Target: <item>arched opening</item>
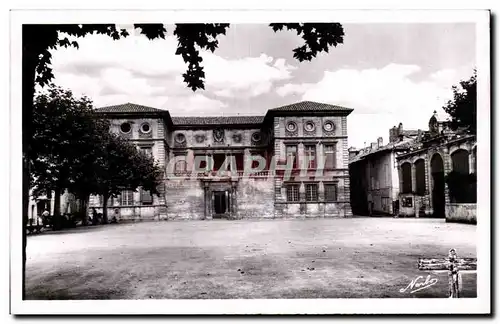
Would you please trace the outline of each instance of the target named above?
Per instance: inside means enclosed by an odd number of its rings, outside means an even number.
[[[445,217],[445,191],[444,168],[444,164],[442,159],[440,155],[436,153],[432,156],[431,161],[431,168],[432,190],[432,204],[434,213],[433,216],[436,217]]]
[[[452,171],[447,175],[446,180],[448,185],[450,200],[453,203],[476,203],[476,176],[474,172],[470,172],[469,155],[469,151],[462,149],[454,151],[451,155],[452,165]]]
[[[451,154],[452,166],[452,171],[462,174],[469,174],[469,152],[463,149],[460,149],[455,151]]]
[[[426,186],[425,171],[425,161],[422,159],[420,159],[415,162],[416,189],[415,190],[417,195],[421,195],[421,196],[425,195]]]
[[[411,164],[408,162],[406,162],[401,165],[402,179],[402,193],[410,193],[412,192],[412,188],[411,169]]]

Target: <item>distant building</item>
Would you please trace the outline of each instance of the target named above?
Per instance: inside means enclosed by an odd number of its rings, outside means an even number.
[[[382,137],[379,137],[376,142],[371,143],[371,145],[361,149],[349,148],[349,169],[351,188],[351,207],[354,215],[393,215],[398,213],[399,180],[396,159],[397,154],[407,151],[411,142],[419,140],[423,133],[419,130],[404,130],[401,122],[398,127],[394,127],[389,130],[389,136],[390,142],[384,146]]]
[[[28,220],[34,220],[29,222],[36,222],[37,218],[41,216],[41,215],[45,210],[49,211],[50,215],[54,215],[55,207],[55,203],[54,192],[36,197],[33,197],[31,189],[28,210]],[[73,194],[69,193],[67,192],[62,193],[60,197],[60,208],[59,212],[61,216],[62,215],[67,213],[69,214],[77,212],[79,209],[79,201],[75,198]]]
[[[408,151],[396,157],[400,178],[400,215],[421,217],[423,216],[446,217],[447,221],[458,221],[476,223],[475,175],[477,171],[476,164],[476,136],[467,134],[461,130],[453,131],[449,128],[449,122],[446,116],[439,116],[435,111],[429,122],[429,130],[420,141],[413,142]],[[453,170],[458,174],[461,182],[470,181],[470,183],[458,183],[463,186],[454,195],[445,180]],[[460,178],[460,174],[466,176]]]

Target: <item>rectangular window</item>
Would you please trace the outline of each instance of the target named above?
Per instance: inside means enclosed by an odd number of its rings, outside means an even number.
[[[316,184],[306,184],[306,201],[318,201],[318,185]]]
[[[324,187],[325,201],[330,202],[338,201],[337,200],[337,185],[335,184],[325,184]]]
[[[143,205],[151,205],[153,202],[153,198],[150,191],[145,190],[141,189],[141,201]]]
[[[197,168],[194,170],[198,172],[208,171],[209,169],[208,160],[209,162],[209,157],[205,155],[195,155],[194,158],[195,166],[193,167]]]
[[[299,201],[299,185],[297,184],[290,184],[286,186],[287,192],[287,201]]]
[[[236,164],[236,170],[240,171],[244,170],[244,154],[240,153],[235,153],[234,156]]]
[[[187,168],[187,163],[185,154],[180,156],[176,156],[176,161],[174,167],[174,172],[177,173],[181,173],[186,172]]]
[[[133,205],[133,191],[131,190],[123,190],[121,193],[121,205],[124,206],[128,206]]]
[[[305,148],[305,156],[308,162],[307,169],[315,169],[316,167],[316,146],[314,145],[306,145]]]
[[[226,154],[213,154],[213,158],[214,162],[213,169],[214,171],[218,171],[222,169],[226,160]]]
[[[259,167],[259,161],[266,161],[266,155],[265,151],[253,151],[251,152],[252,160],[252,168],[256,168]],[[260,166],[265,168],[263,170],[267,169],[267,165],[262,165]],[[260,162],[263,163],[265,162]]]
[[[324,168],[328,170],[329,169],[335,169],[336,167],[336,149],[334,144],[329,144],[324,146],[325,164]]]
[[[139,148],[141,152],[145,153],[148,156],[153,157],[153,153],[152,148],[151,146],[144,146]]]
[[[298,164],[297,151],[297,146],[295,145],[287,145],[286,148],[286,154],[287,162],[292,159],[293,163],[293,169],[297,169]]]

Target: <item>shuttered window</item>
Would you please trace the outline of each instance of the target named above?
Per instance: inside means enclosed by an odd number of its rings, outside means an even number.
[[[123,190],[121,194],[121,205],[124,206],[128,206],[133,205],[133,191],[131,190]]]
[[[141,203],[144,205],[151,205],[153,202],[153,198],[150,191],[144,190],[141,189]]]
[[[306,184],[306,188],[305,186],[306,192],[306,201],[318,201],[318,184]]]
[[[287,190],[287,201],[299,201],[299,185],[297,184],[288,184],[286,188]]]
[[[337,185],[335,184],[325,184],[324,187],[325,201],[330,202],[338,201],[337,200]]]

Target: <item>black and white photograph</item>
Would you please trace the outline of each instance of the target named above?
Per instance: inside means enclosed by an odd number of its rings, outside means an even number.
[[[11,110],[11,211],[11,314],[440,314],[487,314],[491,312],[490,114],[490,12],[486,10],[230,11],[13,10],[10,14]]]

